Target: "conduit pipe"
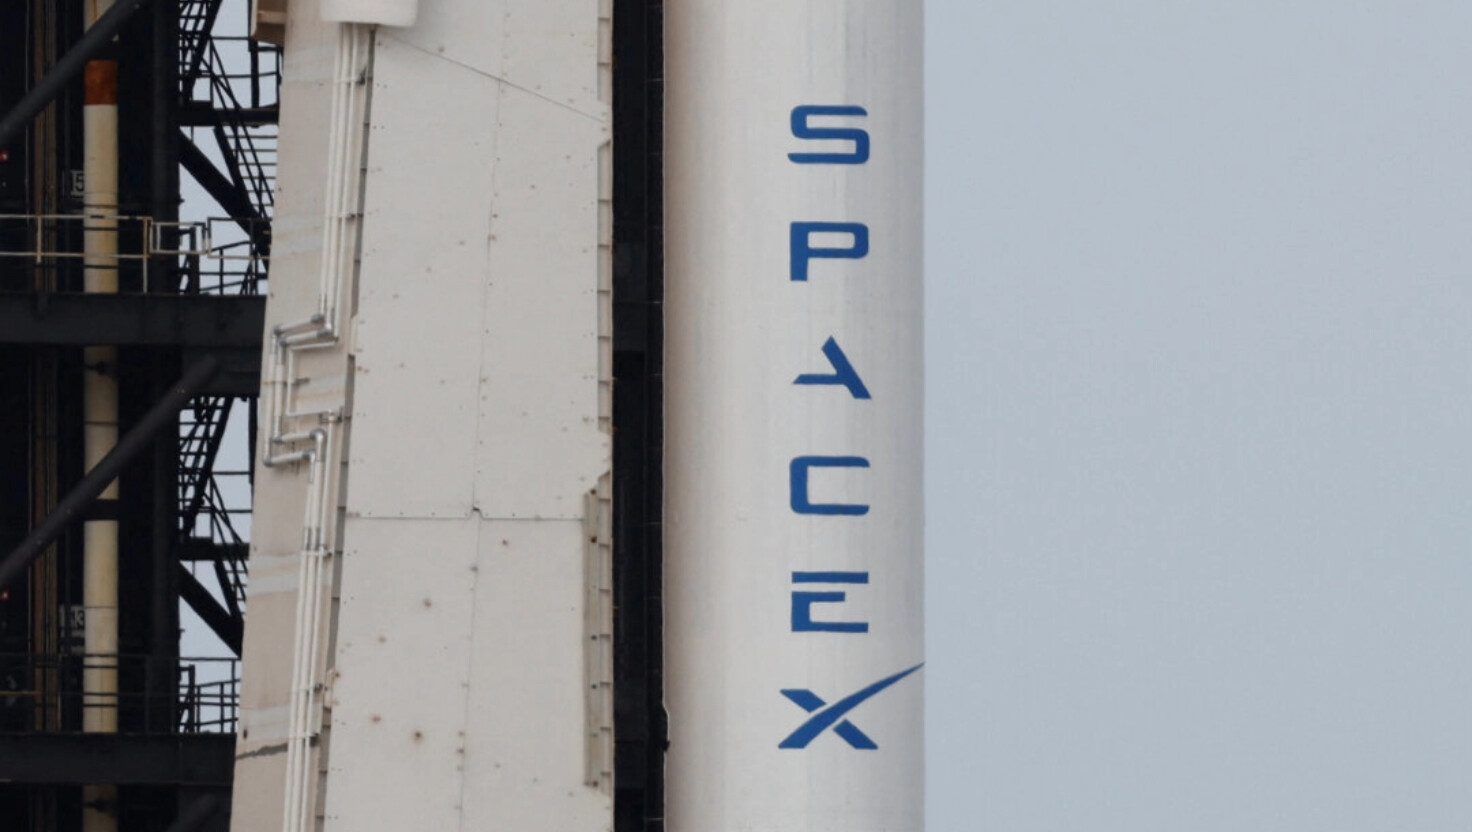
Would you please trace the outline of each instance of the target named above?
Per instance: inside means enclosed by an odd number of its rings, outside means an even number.
[[[363,149],[359,127],[364,119],[362,99],[355,88],[367,84],[368,56],[371,34],[362,26],[349,24],[341,26],[334,67],[325,190],[323,255],[319,273],[318,308],[307,318],[274,326],[269,376],[263,385],[266,400],[262,405],[268,427],[263,459],[269,466],[285,460],[275,453],[277,446],[290,444],[286,421],[301,417],[333,418],[337,415],[326,411],[296,412],[291,401],[295,386],[295,352],[302,350],[326,348],[336,345],[341,338],[344,276],[354,262],[358,192],[355,185]]]
[[[311,749],[320,718],[321,686],[318,681],[323,655],[325,588],[331,582],[330,559],[334,550],[331,473],[334,425],[342,418],[339,410],[299,410],[294,399],[297,383],[296,354],[301,351],[333,348],[341,342],[345,309],[343,290],[354,266],[364,137],[360,130],[366,122],[372,34],[365,26],[347,24],[339,27],[331,106],[318,307],[308,318],[273,327],[268,379],[263,386],[262,410],[267,419],[262,460],[266,467],[302,462],[309,464],[299,572],[282,825],[283,832],[304,832],[311,827],[313,802]]]
[[[116,478],[105,486],[95,506],[100,510],[83,525],[83,592],[84,624],[83,731],[114,734],[117,730],[119,581],[118,484]],[[119,286],[118,235],[118,68],[116,60],[88,60],[84,72],[84,101],[83,290],[89,293],[117,294]],[[90,471],[114,450],[118,442],[117,346],[88,346],[83,349],[84,466]],[[83,787],[83,832],[116,832],[116,786],[101,784]],[[85,28],[91,29],[113,4],[111,0],[84,0]]]
[[[288,832],[304,832],[309,826],[311,801],[309,756],[307,752],[314,734],[313,713],[317,690],[316,669],[321,657],[324,564],[329,554],[325,529],[328,517],[325,452],[329,437],[326,429],[314,429],[305,435],[314,443],[312,449],[300,452],[301,458],[309,462],[309,480],[303,529],[303,548],[299,563],[293,679],[289,716],[286,785],[282,829]]]

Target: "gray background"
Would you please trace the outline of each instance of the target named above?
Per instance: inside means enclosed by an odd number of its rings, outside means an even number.
[[[958,830],[1417,830],[1472,830],[1472,506],[1472,3],[1405,0],[1201,0],[927,0],[928,809],[931,832]]]

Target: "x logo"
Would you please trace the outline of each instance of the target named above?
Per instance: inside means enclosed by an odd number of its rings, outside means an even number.
[[[923,667],[923,663],[874,683],[829,705],[821,698],[807,689],[784,689],[779,692],[807,712],[813,715],[780,743],[779,749],[802,749],[807,747],[817,736],[830,727],[853,748],[863,750],[873,750],[879,748],[875,742],[845,718],[846,714],[868,699]]]

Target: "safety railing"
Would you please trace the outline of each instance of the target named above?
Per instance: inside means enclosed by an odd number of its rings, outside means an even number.
[[[237,239],[241,228],[249,229],[258,224],[270,228],[267,220],[217,218],[188,222],[162,222],[147,216],[111,216],[80,214],[0,214],[0,263],[17,261],[52,267],[73,264],[79,269],[85,258],[89,269],[113,269],[138,275],[130,289],[148,292],[163,288],[154,285],[155,278],[171,261],[179,281],[171,290],[194,294],[256,294],[268,264],[255,247]],[[117,254],[84,254],[82,242],[85,233],[100,231],[117,233]],[[216,238],[230,240],[217,245]],[[216,231],[222,223],[230,228]]]
[[[186,99],[194,103],[207,104],[217,108],[256,109],[274,107],[279,103],[279,94],[282,78],[283,54],[280,48],[242,35],[211,34],[201,40],[195,53],[189,57],[198,63],[193,69],[181,67],[181,82],[189,82],[184,92]]]
[[[162,658],[137,655],[32,654],[0,653],[0,731],[71,733],[83,732],[88,711],[115,711],[118,732],[135,734],[230,733],[236,730],[239,705],[239,660],[231,658]],[[116,690],[107,692],[84,690],[85,676],[96,677],[99,673],[117,676]]]

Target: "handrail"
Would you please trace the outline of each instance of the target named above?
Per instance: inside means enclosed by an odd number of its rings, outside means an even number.
[[[85,711],[104,707],[119,712],[122,732],[140,734],[234,733],[238,723],[240,680],[239,659],[216,657],[162,657],[134,654],[86,654],[79,651],[60,653],[0,653],[0,731],[59,733],[81,733]],[[114,669],[122,678],[142,681],[143,688],[125,686],[120,690],[104,694],[83,690],[83,670]],[[152,687],[160,669],[167,669],[173,682],[163,690]]]
[[[127,243],[116,253],[108,254],[100,268],[121,267],[126,263],[137,264],[142,277],[142,291],[151,292],[149,264],[159,258],[179,258],[185,260],[181,289],[190,293],[253,294],[260,275],[265,272],[267,257],[246,241],[234,240],[217,244],[216,226],[226,224],[232,226],[258,224],[270,225],[268,220],[213,217],[198,221],[164,222],[145,215],[122,215],[108,219]],[[83,213],[40,213],[30,214],[0,213],[0,231],[16,224],[23,224],[29,246],[0,248],[0,259],[27,260],[37,264],[97,259],[97,255],[84,253],[79,242],[69,245],[64,242],[81,235],[62,233],[69,227],[85,233],[93,216]],[[171,238],[179,241],[174,246],[164,242]],[[203,277],[214,278],[206,286]]]

